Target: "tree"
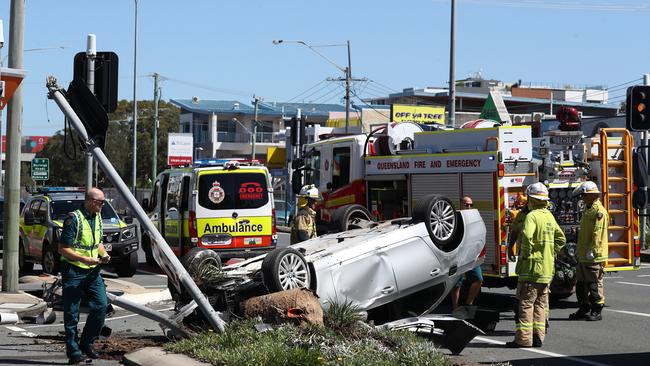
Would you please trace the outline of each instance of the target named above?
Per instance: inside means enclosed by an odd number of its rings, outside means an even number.
[[[58,131],[47,143],[42,151],[38,153],[37,157],[50,158],[50,178],[47,185],[80,186],[85,185],[85,157],[81,150],[76,133],[72,131],[72,137],[64,131]],[[109,125],[104,152],[127,185],[131,185],[132,159],[132,117],[133,105],[132,101],[120,100],[114,113],[109,114]],[[150,186],[151,178],[153,127],[153,101],[138,101],[138,135],[137,168],[136,172],[138,188]],[[167,144],[168,133],[179,131],[179,109],[170,103],[160,101],[158,137],[158,171],[162,171],[166,166]],[[111,186],[100,168],[98,179],[100,186]]]

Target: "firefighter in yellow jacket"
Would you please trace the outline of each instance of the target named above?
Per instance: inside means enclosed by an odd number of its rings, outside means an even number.
[[[506,347],[541,347],[544,341],[549,287],[554,271],[554,255],[565,245],[566,239],[563,232],[550,211],[546,208],[548,199],[548,190],[543,183],[535,183],[527,187],[528,205],[530,210],[524,220],[520,236],[521,240],[518,250],[519,254],[516,270],[518,276],[517,297],[519,301],[519,321],[516,325],[516,333],[514,341],[506,343]]]
[[[316,226],[316,205],[320,198],[320,194],[315,185],[307,185],[303,187],[298,195],[298,204],[299,210],[293,222],[290,239],[292,244],[297,243],[317,237]]]
[[[587,207],[581,218],[577,246],[578,262],[576,276],[577,280],[576,291],[579,307],[578,311],[570,315],[569,319],[574,320],[585,319],[589,321],[598,321],[603,319],[601,313],[605,302],[603,282],[604,264],[608,257],[608,229],[609,217],[608,213],[600,201],[600,191],[594,182],[585,182],[574,190],[574,195],[581,195]]]

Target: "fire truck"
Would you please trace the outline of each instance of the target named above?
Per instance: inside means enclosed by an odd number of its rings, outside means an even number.
[[[426,131],[422,126],[411,123],[390,123],[367,134],[327,138],[305,146],[303,157],[292,166],[305,174],[303,183],[317,186],[324,197],[318,211],[317,223],[320,231],[346,231],[366,220],[380,221],[410,216],[418,201],[429,194],[439,194],[450,199],[455,207],[460,207],[463,196],[470,196],[486,224],[487,233],[484,263],[482,269],[488,286],[516,285],[515,261],[509,260],[507,250],[510,212],[518,196],[524,193],[528,185],[541,180],[549,185],[551,194],[551,209],[571,241],[575,239],[581,211],[585,208],[579,199],[570,196],[570,190],[586,179],[610,184],[600,184],[604,202],[612,217],[610,225],[610,259],[607,263],[607,270],[635,269],[639,267],[638,225],[628,229],[635,220],[631,203],[631,136],[619,130],[609,130],[594,138],[586,140],[579,131],[558,131],[533,139],[530,126],[503,126],[493,121],[480,120],[468,123],[463,128]],[[571,271],[562,271],[561,285],[556,286],[556,292],[572,293]],[[613,133],[623,137],[612,138]]]

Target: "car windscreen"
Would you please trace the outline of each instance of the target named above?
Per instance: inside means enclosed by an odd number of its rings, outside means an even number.
[[[82,207],[84,200],[58,200],[51,203],[51,214],[52,220],[65,220],[70,212],[72,212]],[[108,204],[103,204],[101,212],[101,216],[103,221],[109,221],[113,222],[120,219],[112,207]]]
[[[227,174],[229,173],[204,174],[199,177],[198,204],[207,209],[213,210],[234,209],[252,209],[259,208],[267,204],[269,199],[266,174],[262,173],[238,173]]]

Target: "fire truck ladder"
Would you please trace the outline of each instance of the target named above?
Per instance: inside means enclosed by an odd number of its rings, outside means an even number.
[[[600,130],[599,156],[602,174],[602,194],[604,207],[610,215],[609,232],[609,257],[604,267],[616,267],[633,264],[633,217],[632,194],[632,158],[631,153],[633,145],[632,137],[629,131],[623,128],[605,128]]]

